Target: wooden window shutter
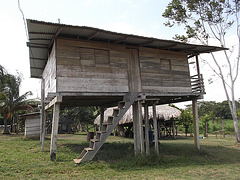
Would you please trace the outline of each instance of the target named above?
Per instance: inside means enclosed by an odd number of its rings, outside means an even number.
[[[95,49],[95,57],[96,65],[110,66],[109,65],[109,52],[110,51],[106,50]]]
[[[171,63],[170,59],[168,59],[160,58],[160,65],[161,69],[167,70],[171,70]]]

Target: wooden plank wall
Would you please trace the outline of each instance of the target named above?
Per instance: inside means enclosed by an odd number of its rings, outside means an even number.
[[[146,48],[140,48],[139,52],[140,66],[141,72],[142,86],[143,92],[154,93],[191,93],[190,76],[189,67],[187,58],[186,54],[182,53],[173,52],[169,53],[169,51],[158,50],[154,50]]]
[[[128,69],[126,56],[125,47],[121,46],[116,46],[105,43],[99,43],[79,41],[75,40],[63,39],[57,39],[57,55],[56,53],[57,60],[57,92],[129,92],[128,81]]]
[[[131,72],[129,72],[128,52],[125,45],[116,45],[105,43],[100,43],[60,38],[56,40],[56,41],[52,52],[43,74],[46,82],[46,94],[49,92],[107,92],[111,93],[118,92],[129,92],[129,79]],[[139,47],[140,74],[141,86],[142,92],[154,94],[177,93],[191,93],[190,76],[188,61],[186,54],[153,49]]]
[[[40,135],[40,116],[28,116],[27,118],[26,116],[25,125],[25,136],[28,137],[39,137]]]
[[[48,61],[43,72],[43,77],[45,80],[45,95],[46,97],[49,92],[54,93],[56,93],[56,52],[55,45],[54,43],[52,50],[48,59]]]

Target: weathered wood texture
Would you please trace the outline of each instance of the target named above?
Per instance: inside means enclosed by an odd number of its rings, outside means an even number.
[[[40,139],[41,151],[44,151],[44,147],[45,135],[45,123],[46,119],[45,112],[45,101],[44,103],[45,95],[45,81],[42,77],[41,82],[41,102],[40,117]]]
[[[126,57],[125,48],[118,46],[103,45],[103,44],[69,40],[63,39],[57,39],[57,77],[58,75],[57,84],[58,84],[57,89],[58,92],[129,92],[128,84],[128,80],[127,61]]]
[[[194,136],[194,140],[195,148],[199,151],[200,151],[200,147],[199,132],[199,125],[198,121],[199,123],[198,115],[197,100],[198,99],[193,99],[192,102],[192,106],[193,120]]]
[[[156,105],[154,102],[152,107],[153,109],[153,121],[154,135],[154,140],[155,150],[158,155],[159,153],[159,147],[158,142],[159,144],[158,137],[158,129],[157,124],[156,109]]]
[[[115,45],[108,43],[101,43],[79,40],[75,40],[62,38],[58,38],[54,45],[43,74],[46,84],[46,94],[49,92],[75,92],[104,93],[123,93],[131,91],[134,92],[141,92],[154,94],[169,93],[191,93],[190,75],[187,57],[186,54],[169,51],[160,50],[140,47],[135,49],[133,48],[130,49],[123,45]]]
[[[149,121],[148,117],[149,118],[148,106],[146,103],[144,106],[144,113],[145,127],[145,138],[146,150],[146,154],[147,156],[150,155],[150,151],[149,140]]]
[[[128,64],[129,76],[128,75],[129,81],[129,87],[130,91],[135,92],[142,92],[141,79],[140,68],[139,59],[138,50],[136,49],[127,49]]]
[[[25,120],[25,136],[28,137],[39,137],[40,135],[40,116],[38,115],[36,116],[27,116]]]
[[[190,75],[187,57],[186,54],[160,50],[155,50],[144,48],[140,48],[139,54],[142,85],[143,92],[147,92],[156,93],[160,92],[169,93],[176,93],[176,92],[180,93],[184,92],[185,93],[191,93]]]
[[[50,153],[50,160],[52,160],[56,159],[56,156],[57,142],[58,129],[59,121],[60,105],[60,103],[55,103],[54,105],[53,112],[52,129],[51,136]]]
[[[48,59],[48,61],[43,72],[43,76],[42,74],[44,81],[45,79],[45,95],[47,95],[49,93],[56,93],[56,52],[55,45],[54,43],[52,50]]]

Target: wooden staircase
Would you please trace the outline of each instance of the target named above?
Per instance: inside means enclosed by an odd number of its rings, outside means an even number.
[[[92,160],[107,138],[111,133],[113,130],[117,125],[124,115],[134,102],[137,98],[139,95],[140,94],[135,92],[133,93],[128,93],[124,96],[123,101],[118,102],[118,107],[113,109],[113,113],[112,116],[108,116],[108,118],[107,122],[104,123],[103,122],[101,131],[98,131],[96,135],[96,139],[91,139],[90,141],[90,145],[88,148],[84,148],[84,150],[83,150],[78,158],[79,159],[74,159],[75,164],[80,164],[78,163],[89,161],[87,160]]]

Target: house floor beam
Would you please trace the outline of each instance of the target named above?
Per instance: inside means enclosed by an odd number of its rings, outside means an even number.
[[[47,110],[51,108],[57,103],[61,103],[62,102],[62,98],[64,97],[61,96],[56,96],[52,101],[51,100],[49,104],[45,106],[45,110]]]

